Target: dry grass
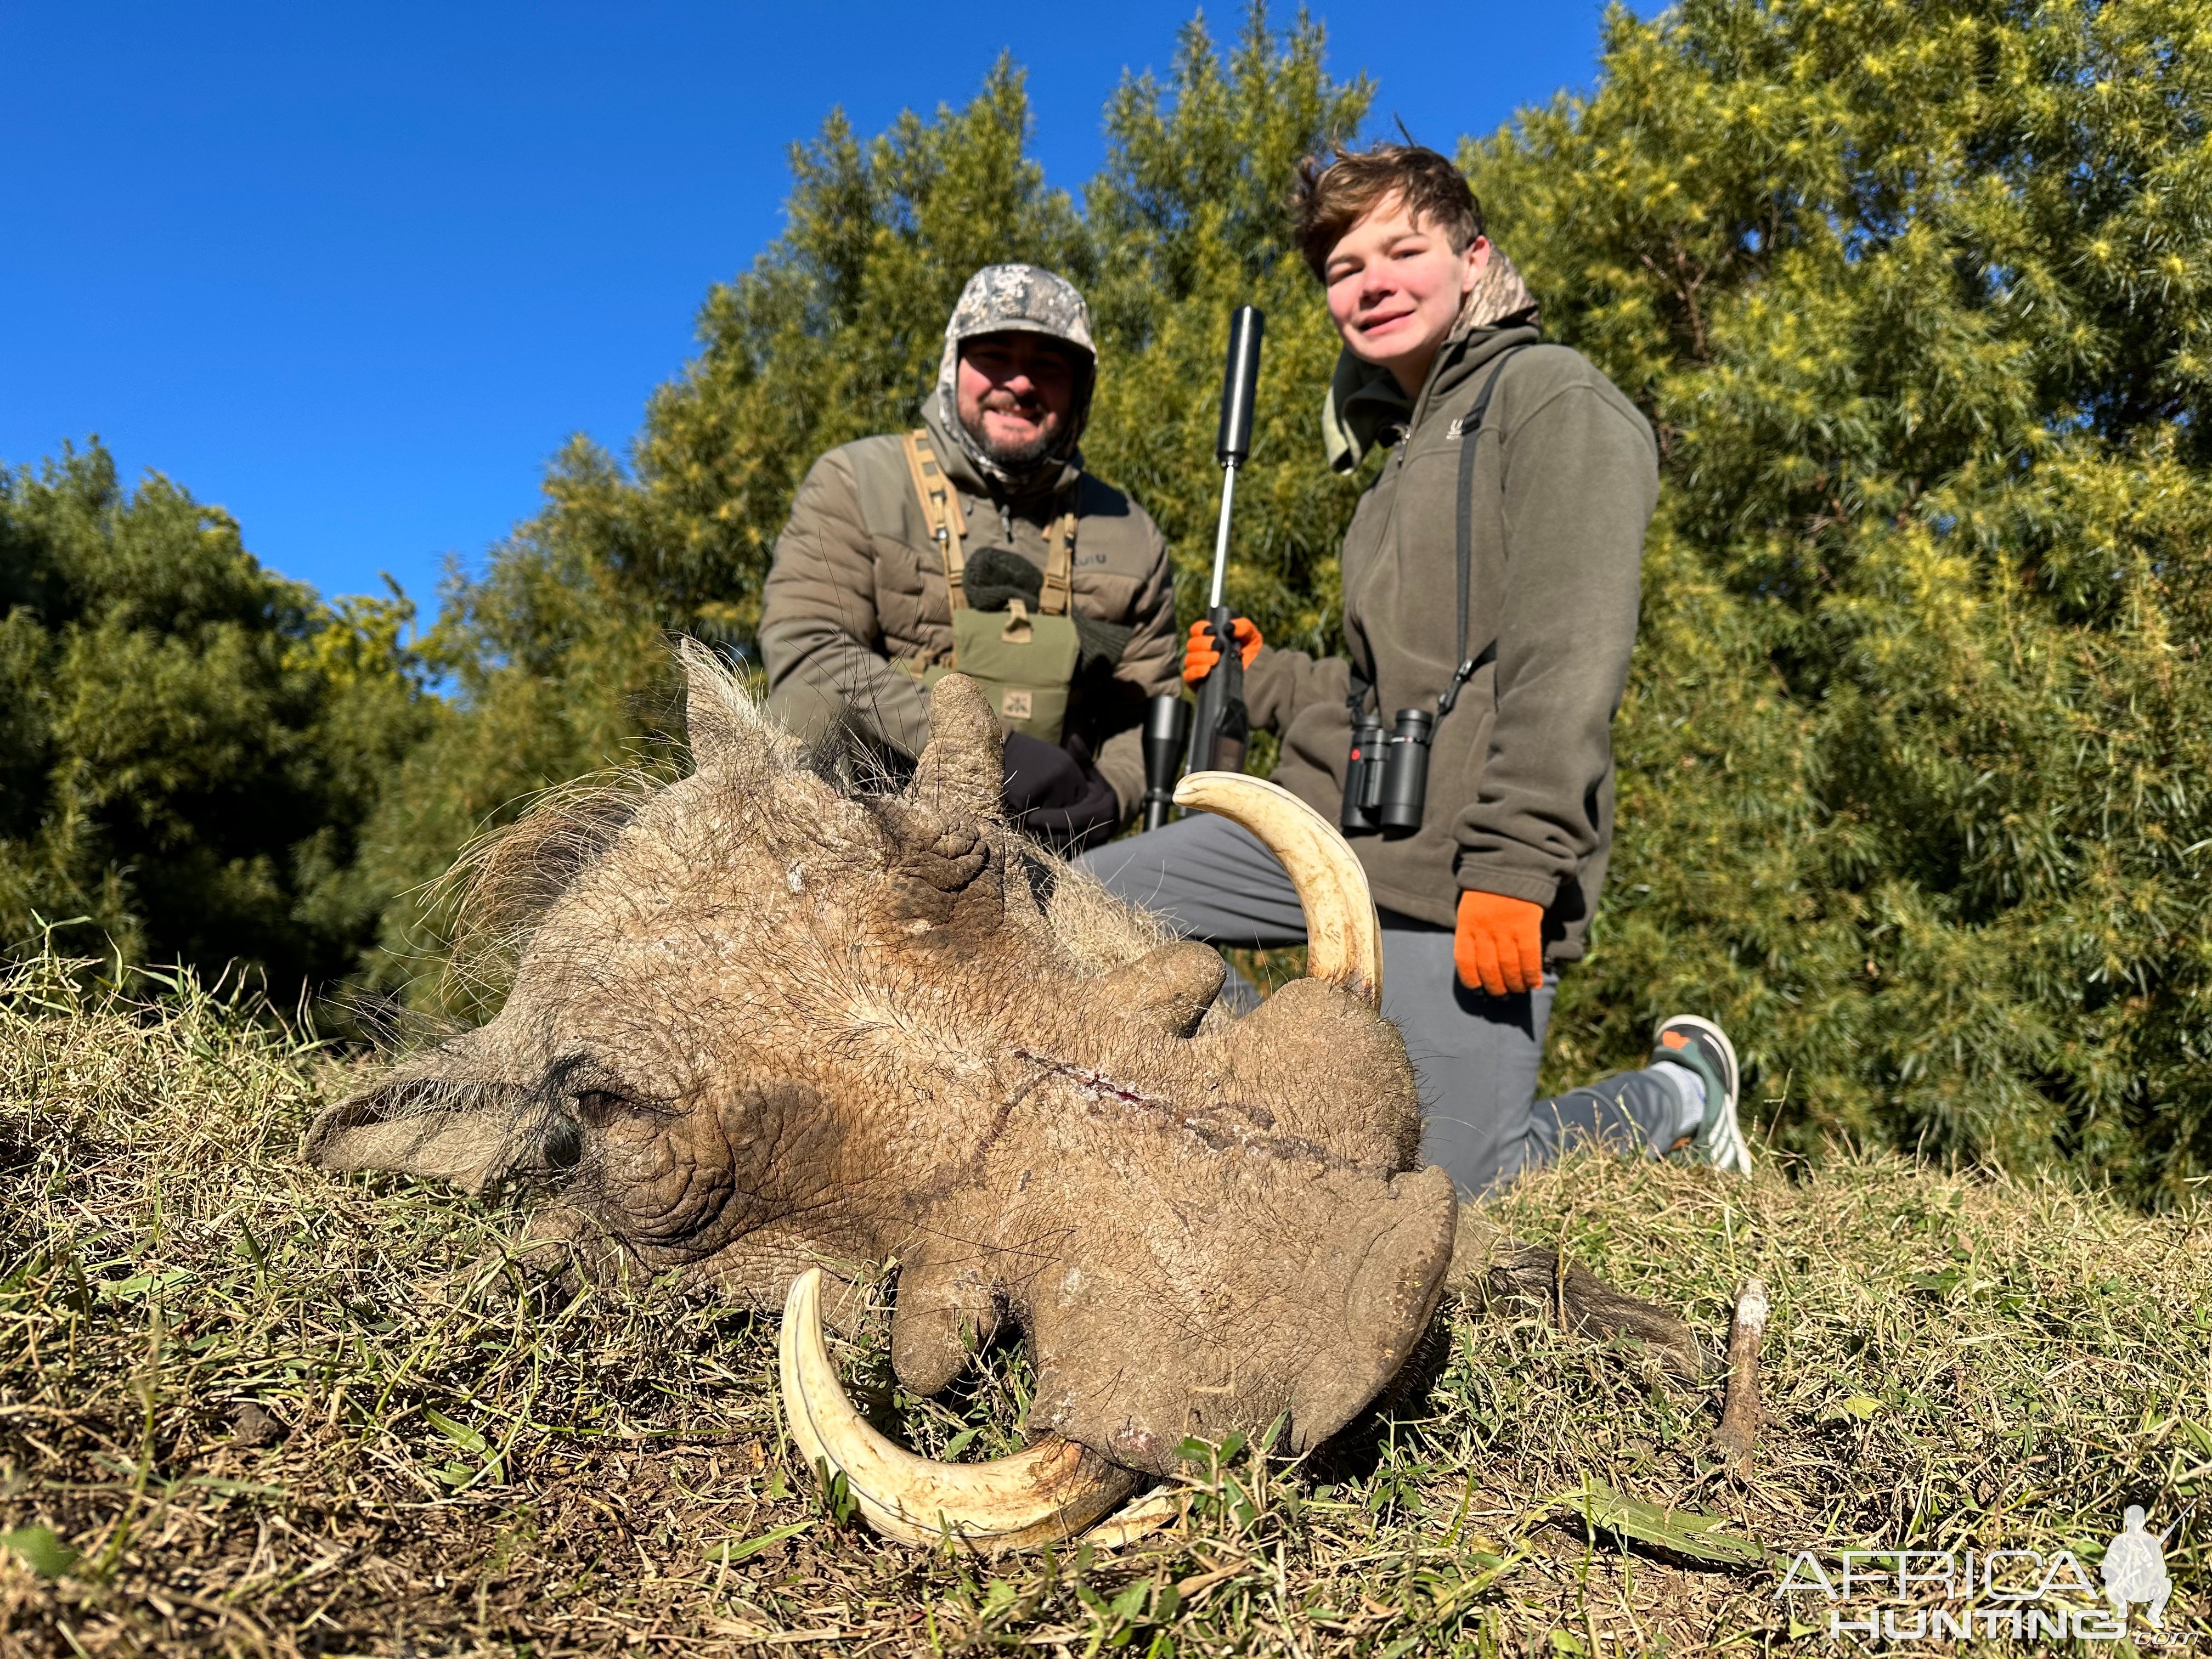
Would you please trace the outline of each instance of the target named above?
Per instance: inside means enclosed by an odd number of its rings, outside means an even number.
[[[1766,1425],[1751,1480],[1732,1479],[1711,1446],[1717,1395],[1667,1382],[1644,1353],[1449,1310],[1423,1376],[1395,1409],[1302,1468],[1243,1450],[1194,1468],[1188,1527],[1128,1550],[1000,1563],[912,1553],[837,1523],[790,1462],[770,1384],[773,1329],[655,1290],[572,1295],[529,1282],[500,1255],[516,1215],[392,1179],[327,1180],[298,1163],[298,1134],[336,1066],[267,1019],[181,984],[156,1007],[84,1004],[52,961],[0,979],[0,1651],[14,1654],[902,1652],[1017,1644],[1083,1654],[1698,1651],[1797,1647],[1773,1570],[1707,1571],[1584,1527],[1557,1498],[1593,1479],[1641,1499],[1698,1507],[1780,1548],[1958,1544],[2072,1550],[2093,1565],[2128,1501],[2169,1524],[2212,1477],[2212,1264],[2202,1229],[2064,1189],[1917,1170],[1889,1158],[1844,1158],[1737,1182],[1671,1167],[1587,1161],[1522,1182],[1501,1218],[1686,1315],[1717,1347],[1732,1288],[1754,1273],[1773,1289]],[[1024,1369],[1006,1353],[951,1405],[908,1401],[884,1385],[879,1333],[854,1357],[857,1386],[917,1443],[984,1455],[1017,1436]],[[2203,1607],[2205,1526],[2193,1515],[2168,1547],[2183,1626]]]

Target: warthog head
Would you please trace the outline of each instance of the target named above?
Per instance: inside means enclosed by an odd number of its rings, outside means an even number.
[[[1064,1532],[1176,1458],[1182,1438],[1258,1431],[1286,1415],[1291,1447],[1306,1449],[1346,1424],[1400,1370],[1437,1304],[1452,1249],[1455,1200],[1442,1171],[1412,1172],[1419,1127],[1413,1081],[1399,1035],[1378,1016],[1375,916],[1356,862],[1320,818],[1271,785],[1203,774],[1186,787],[1275,847],[1302,891],[1313,934],[1312,971],[1239,1020],[1213,1007],[1225,970],[1214,951],[1162,938],[1084,876],[1037,855],[1000,819],[1000,732],[971,683],[949,676],[933,692],[932,741],[901,793],[856,796],[821,775],[717,668],[690,663],[691,776],[612,810],[543,811],[483,856],[489,868],[532,866],[544,888],[499,1016],[395,1069],[316,1121],[307,1152],[326,1168],[407,1170],[479,1190],[511,1176],[537,1179],[552,1196],[536,1231],[566,1242],[586,1268],[634,1267],[781,1304],[788,1293],[783,1382],[801,1449],[843,1470],[878,1524],[933,1537],[942,1525],[1006,1542]],[[1036,1447],[994,1466],[927,1465],[882,1441],[846,1407],[822,1352],[815,1267],[865,1261],[898,1261],[891,1356],[902,1382],[923,1394],[946,1387],[1002,1319],[1018,1322],[1035,1363]]]

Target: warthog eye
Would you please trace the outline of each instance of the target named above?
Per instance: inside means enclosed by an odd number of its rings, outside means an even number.
[[[601,1089],[592,1089],[580,1092],[576,1097],[577,1111],[582,1121],[595,1127],[603,1125],[633,1110],[632,1102],[615,1091]]]
[[[678,1115],[672,1103],[649,1098],[630,1086],[620,1073],[589,1054],[574,1054],[550,1066],[539,1091],[547,1118],[544,1156],[550,1165],[571,1168],[581,1159],[580,1144],[570,1152],[556,1120],[568,1120],[569,1133],[580,1141],[582,1128],[601,1129],[638,1120],[665,1121]]]

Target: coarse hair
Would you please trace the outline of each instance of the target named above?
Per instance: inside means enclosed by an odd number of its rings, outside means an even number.
[[[1310,155],[1299,162],[1291,202],[1295,240],[1315,276],[1324,281],[1328,258],[1338,241],[1362,218],[1384,201],[1401,200],[1416,221],[1428,220],[1444,233],[1455,253],[1462,252],[1486,232],[1482,207],[1455,165],[1445,155],[1421,145],[1385,142],[1358,152],[1339,149],[1328,162]]]

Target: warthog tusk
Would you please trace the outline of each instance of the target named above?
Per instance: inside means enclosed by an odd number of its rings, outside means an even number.
[[[1309,932],[1309,974],[1313,977],[1333,982],[1379,1006],[1382,991],[1380,927],[1364,869],[1340,834],[1311,807],[1278,785],[1242,774],[1201,770],[1186,775],[1174,791],[1175,803],[1226,817],[1257,837],[1283,864],[1297,894]]]
[[[926,1547],[951,1537],[995,1553],[1069,1540],[1118,1504],[1137,1485],[1136,1474],[1093,1457],[1081,1446],[1054,1435],[1008,1457],[978,1464],[951,1464],[927,1460],[897,1446],[873,1429],[852,1407],[836,1376],[823,1340],[820,1311],[822,1272],[817,1267],[799,1275],[788,1291],[780,1341],[781,1387],[790,1433],[803,1459],[825,1480],[842,1474],[864,1520],[877,1532],[901,1542]]]

